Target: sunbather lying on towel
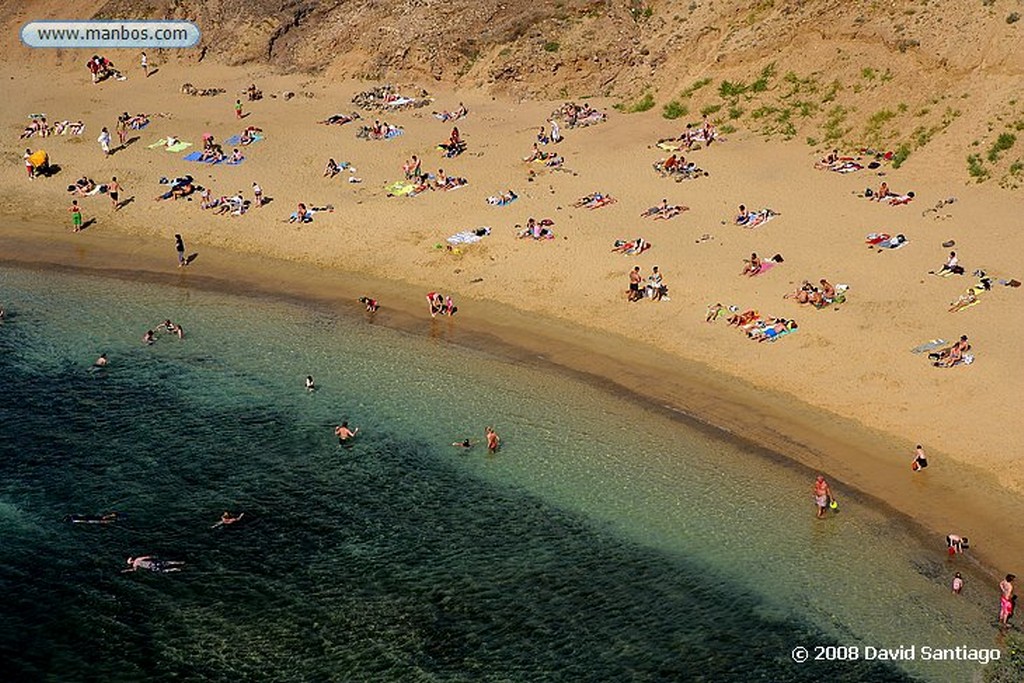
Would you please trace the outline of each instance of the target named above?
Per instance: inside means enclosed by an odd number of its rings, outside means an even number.
[[[650,207],[639,215],[642,217],[652,217],[655,219],[670,219],[678,215],[683,211],[689,210],[689,207],[681,205],[669,205],[667,199],[663,199],[662,203],[658,205]]]
[[[154,198],[154,201],[160,201],[169,199],[176,200],[180,198],[186,197],[195,191],[195,185],[190,181],[178,184],[171,187],[170,190],[159,196]]]
[[[799,328],[795,321],[782,318],[774,318],[755,326],[747,332],[748,338],[760,342],[769,341],[773,341],[780,337],[790,333]]]
[[[902,195],[891,195],[888,200],[889,206],[896,206],[908,204],[914,199],[915,193],[912,191]]]
[[[602,207],[617,202],[614,198],[609,195],[598,192],[593,193],[583,197],[572,204],[577,208],[586,208],[593,209]]]
[[[626,255],[638,255],[649,249],[652,245],[641,237],[638,237],[630,241],[620,240],[616,240],[611,251]]]
[[[458,120],[465,117],[468,113],[468,110],[463,103],[459,102],[459,108],[454,111],[431,112],[434,117],[443,122],[449,122]]]
[[[74,184],[67,187],[67,191],[72,194],[80,196],[88,196],[96,187],[95,182],[91,179],[83,176],[77,180]]]
[[[759,313],[753,309],[749,309],[741,313],[735,313],[727,319],[727,323],[731,326],[743,327],[759,319]]]
[[[499,195],[494,195],[487,198],[487,203],[494,206],[505,206],[519,197],[510,188],[508,191]]]
[[[734,221],[736,225],[747,228],[754,228],[770,220],[780,214],[769,208],[753,211],[748,211],[742,203],[739,207],[739,212]]]
[[[70,134],[71,135],[80,135],[83,133],[85,125],[81,120],[72,122],[65,120],[56,123],[54,127],[54,133],[60,135]]]
[[[343,125],[359,119],[360,115],[356,112],[347,115],[341,114],[335,114],[322,121],[318,121],[318,123],[326,125]]]

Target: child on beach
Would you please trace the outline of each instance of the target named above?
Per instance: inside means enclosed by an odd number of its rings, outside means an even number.
[[[150,77],[149,76],[148,67],[148,59],[146,53],[143,51],[140,56],[141,66],[142,69],[146,78]]]
[[[262,188],[255,182],[252,183],[252,188],[254,195],[254,203],[256,208],[260,208],[264,202],[264,198]]]
[[[111,131],[107,130],[104,127],[99,133],[99,137],[97,137],[95,141],[99,142],[99,146],[103,152],[104,155],[110,157],[111,155]]]
[[[964,580],[963,580],[960,572],[956,572],[952,581],[952,592],[958,595],[960,594],[964,585]]]
[[[236,119],[242,120],[243,116],[243,109],[242,104],[240,99],[237,99],[234,108]]]
[[[922,446],[918,444],[915,450],[915,456],[911,466],[913,471],[920,471],[928,466],[928,462]]]
[[[71,213],[74,233],[82,230],[82,214],[79,206],[77,200],[73,200],[72,206],[67,210]]]
[[[185,256],[185,248],[181,234],[175,234],[175,246],[177,254],[179,268],[188,265]]]

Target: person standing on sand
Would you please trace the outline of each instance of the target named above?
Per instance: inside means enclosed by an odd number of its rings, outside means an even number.
[[[243,111],[242,104],[240,99],[237,99],[234,108],[236,116],[236,119],[243,119]]]
[[[97,141],[100,145],[104,153],[108,157],[111,153],[110,145],[111,141],[111,136],[107,128],[103,127]]]
[[[814,485],[814,496],[817,509],[817,517],[822,518],[825,514],[832,496],[830,486],[822,475],[818,475]]]
[[[628,301],[633,302],[637,301],[642,297],[640,286],[642,282],[642,278],[639,266],[635,266],[629,275],[629,286]]]
[[[494,429],[489,425],[485,430],[485,436],[487,444],[488,453],[494,455],[500,447],[500,438]]]
[[[146,78],[150,77],[149,76],[148,65],[148,59],[146,54],[147,53],[143,51],[140,56],[141,66],[142,69]]]
[[[111,181],[108,185],[108,194],[111,200],[113,208],[116,212],[120,209],[119,196],[121,189],[116,177],[112,177]]]
[[[73,232],[79,232],[82,228],[82,214],[79,206],[77,200],[73,200],[72,206],[67,210],[72,214]]]
[[[32,179],[35,177],[34,166],[31,159],[32,153],[30,149],[26,148],[23,158],[24,159],[27,172],[29,178]]]
[[[175,234],[175,245],[178,261],[178,267],[183,267],[187,265],[185,254],[185,248],[181,234]]]
[[[254,204],[257,209],[263,206],[264,200],[263,192],[261,187],[254,181],[252,184],[252,188],[254,195]]]
[[[1000,582],[999,586],[1000,594],[1000,601],[999,620],[1000,626],[1005,627],[1009,625],[1008,622],[1014,611],[1014,605],[1016,597],[1014,593],[1015,588],[1013,583],[1016,578],[1014,574],[1007,574],[1004,580]]]

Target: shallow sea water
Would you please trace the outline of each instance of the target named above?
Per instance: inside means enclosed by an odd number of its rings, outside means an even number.
[[[0,589],[6,597],[0,627],[0,679],[15,681],[157,680],[263,681],[834,681],[969,680],[978,666],[964,663],[793,662],[789,653],[798,645],[993,647],[990,597],[973,581],[958,600],[948,593],[952,571],[943,554],[857,496],[837,490],[842,512],[815,521],[807,472],[553,368],[510,362],[438,340],[457,319],[424,322],[425,336],[409,335],[309,307],[178,287],[0,268],[0,301],[12,312],[0,328]],[[119,573],[127,556],[143,553],[188,562],[179,574]],[[496,425],[504,444],[496,457],[447,445],[466,436],[479,440],[486,424]],[[186,327],[185,341],[161,333],[153,347],[140,344],[142,332],[168,317]],[[122,512],[117,525],[64,525],[64,514]],[[339,447],[330,428],[346,417],[363,431],[351,447]],[[222,510],[245,511],[245,521],[231,528],[210,529]],[[305,374],[314,374],[320,389],[310,395],[302,387]],[[101,351],[112,359],[105,371],[90,368]]]

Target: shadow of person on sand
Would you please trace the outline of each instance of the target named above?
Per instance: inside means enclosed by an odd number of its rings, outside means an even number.
[[[78,232],[84,231],[89,228],[96,224],[96,218],[90,218],[84,222],[79,228]]]
[[[198,252],[190,254],[186,257],[184,261],[184,265],[189,265],[198,258]]]
[[[147,78],[151,77],[159,72],[159,68],[153,68],[147,72],[146,77]]]

